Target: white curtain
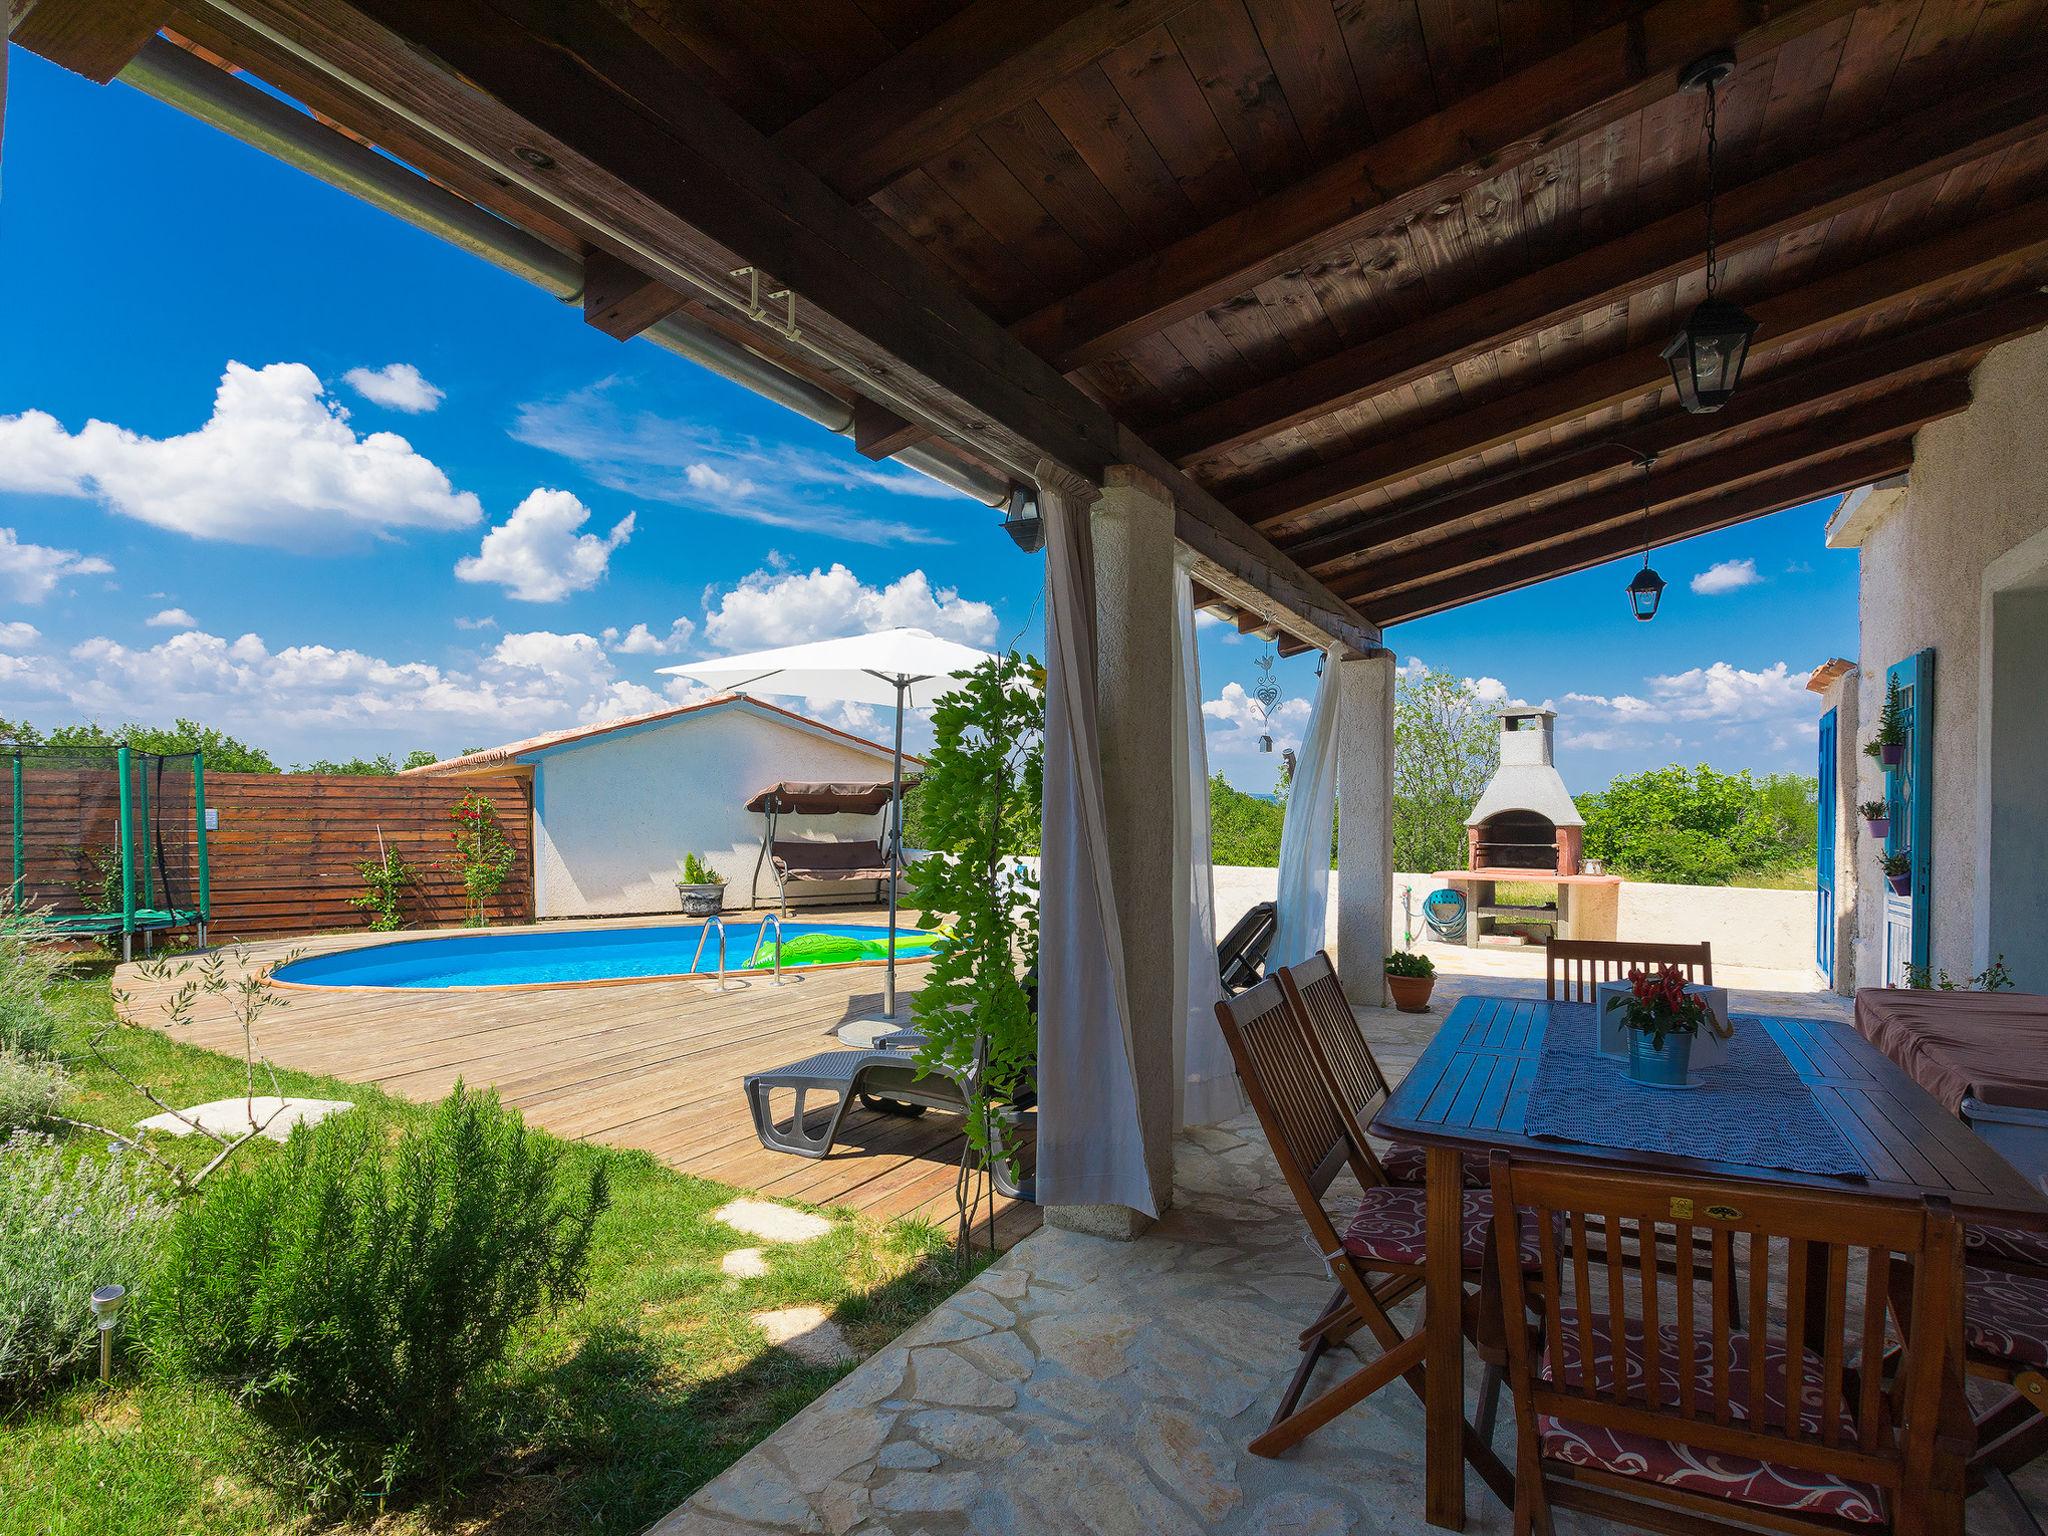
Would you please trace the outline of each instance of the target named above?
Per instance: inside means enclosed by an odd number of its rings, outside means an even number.
[[[1241,1113],[1244,1104],[1233,1062],[1215,1018],[1215,1006],[1223,995],[1216,955],[1217,942],[1210,828],[1209,781],[1192,584],[1186,565],[1177,565],[1175,598],[1179,638],[1175,670],[1180,704],[1175,713],[1174,763],[1178,830],[1185,829],[1182,850],[1188,869],[1185,946],[1184,1009],[1178,1022],[1182,1035],[1175,1057],[1182,1063],[1181,1124],[1210,1125]]]
[[[1046,721],[1040,908],[1039,1087],[1037,1193],[1041,1205],[1118,1204],[1156,1217],[1158,1210],[1139,1122],[1123,946],[1112,887],[1097,725],[1095,606],[1088,508],[1098,492],[1087,481],[1042,462],[1037,475],[1047,532]]]
[[[1274,940],[1269,952],[1268,969],[1300,963],[1324,947],[1327,902],[1334,827],[1337,745],[1336,666],[1326,658],[1308,726],[1298,756],[1284,817],[1278,873],[1277,918]]]

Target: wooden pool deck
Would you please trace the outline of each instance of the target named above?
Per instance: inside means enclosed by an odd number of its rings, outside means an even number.
[[[756,976],[743,989],[716,993],[708,982],[678,981],[486,992],[288,989],[288,1006],[268,1013],[259,1027],[258,1050],[278,1065],[371,1084],[411,1101],[435,1102],[457,1082],[492,1087],[532,1123],[562,1137],[643,1150],[681,1171],[778,1198],[849,1208],[879,1220],[915,1215],[951,1227],[962,1142],[959,1117],[934,1112],[915,1119],[851,1109],[830,1158],[810,1160],[764,1149],[756,1137],[740,1090],[743,1076],[834,1047],[839,1025],[880,1011],[882,978],[878,967],[805,971],[780,988]],[[202,1006],[189,1029],[166,1029],[161,1006],[175,982],[145,978],[136,966],[122,966],[115,985],[129,996],[123,1018],[209,1049],[240,1054],[239,1029],[223,1002]],[[238,946],[243,966],[264,971],[293,952],[320,953],[415,935],[350,934]],[[1037,1207],[998,1199],[994,1237],[1005,1248],[1040,1224]],[[924,966],[899,963],[898,1013],[904,1017]],[[543,925],[551,930],[676,922],[671,917]],[[834,922],[878,922],[873,912],[837,909],[815,915]]]

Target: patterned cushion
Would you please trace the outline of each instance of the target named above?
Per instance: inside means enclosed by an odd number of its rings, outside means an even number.
[[[2048,1279],[1965,1265],[1965,1335],[1968,1348],[2019,1364],[2048,1367]]]
[[[1826,1474],[1542,1414],[1537,1420],[1541,1454],[1555,1460],[1750,1504],[1877,1524],[1885,1522],[1883,1496],[1876,1487]],[[1577,1310],[1566,1308],[1560,1316],[1560,1339],[1547,1346],[1540,1368],[1545,1381],[1556,1380],[1554,1359],[1561,1356],[1562,1381],[1575,1389],[1582,1384]],[[1730,1334],[1728,1381],[1732,1415],[1738,1423],[1746,1419],[1753,1345],[1748,1333]],[[1780,1340],[1767,1338],[1764,1347],[1764,1394],[1768,1416],[1783,1414],[1788,1382],[1788,1356]],[[1679,1407],[1679,1332],[1673,1324],[1660,1326],[1658,1400],[1664,1406]],[[1819,1435],[1823,1409],[1819,1356],[1807,1350],[1799,1419],[1807,1436]],[[1622,1362],[1626,1381],[1639,1393],[1647,1372],[1642,1319],[1625,1319]],[[1605,1396],[1614,1383],[1615,1359],[1605,1318],[1592,1320],[1593,1387]],[[1693,1356],[1696,1403],[1704,1413],[1712,1388],[1711,1335],[1697,1333]],[[1846,1435],[1853,1435],[1853,1424],[1845,1402],[1834,1406]]]
[[[1388,1186],[1368,1189],[1343,1237],[1344,1248],[1357,1258],[1381,1264],[1419,1266],[1425,1262],[1426,1198],[1422,1189]],[[1484,1263],[1486,1243],[1493,1216],[1492,1196],[1484,1192],[1467,1192],[1463,1194],[1462,1266],[1476,1270]],[[1535,1268],[1539,1258],[1534,1217],[1524,1212],[1520,1248],[1524,1268]]]
[[[1968,1224],[1963,1229],[1967,1257],[2033,1266],[2048,1270],[2048,1233],[2015,1228]]]
[[[1405,1186],[1422,1186],[1426,1181],[1427,1154],[1424,1148],[1412,1144],[1394,1143],[1378,1156],[1382,1167],[1390,1183]],[[1468,1152],[1463,1155],[1464,1186],[1469,1189],[1486,1189],[1490,1182],[1487,1158],[1483,1154]]]

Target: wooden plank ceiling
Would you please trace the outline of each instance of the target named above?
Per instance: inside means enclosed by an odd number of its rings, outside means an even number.
[[[609,244],[586,217],[594,206],[635,239],[608,253],[689,296],[671,214],[707,237],[701,259],[754,262],[799,292],[802,328],[833,343],[836,360],[747,322],[747,343],[865,401],[859,438],[879,454],[928,438],[1012,472],[1033,445],[1083,471],[1133,461],[1375,624],[1392,624],[1909,469],[1915,430],[1968,404],[1967,373],[1992,345],[2048,324],[2048,83],[2030,56],[2048,37],[2048,0],[1662,0],[435,0],[176,0],[164,25],[544,236]],[[1721,414],[1683,414],[1657,351],[1703,292],[1703,101],[1676,86],[1680,66],[1719,45],[1738,54],[1720,111],[1722,290],[1762,322],[1741,392]],[[529,176],[503,172],[504,133],[524,123],[552,163]],[[607,311],[613,328],[633,324],[624,296]]]

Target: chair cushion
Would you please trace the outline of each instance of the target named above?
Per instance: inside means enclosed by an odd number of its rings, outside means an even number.
[[[1967,1348],[2019,1364],[2048,1367],[2048,1279],[1965,1265],[1964,1329]]]
[[[1793,1467],[1547,1415],[1537,1416],[1540,1453],[1550,1459],[1751,1505],[1876,1524],[1886,1521],[1883,1494],[1876,1487],[1815,1470]],[[1575,1389],[1581,1385],[1580,1338],[1577,1310],[1566,1307],[1560,1317],[1560,1340],[1547,1343],[1540,1369],[1545,1382],[1561,1379]],[[1754,1345],[1746,1332],[1730,1333],[1728,1383],[1733,1420],[1746,1421]],[[1780,1340],[1767,1338],[1764,1347],[1764,1397],[1768,1414],[1783,1414],[1788,1383],[1788,1355]],[[1675,1325],[1660,1326],[1658,1400],[1662,1406],[1679,1407],[1679,1334]],[[1639,1392],[1648,1372],[1642,1319],[1625,1319],[1620,1362],[1624,1380]],[[1591,1324],[1594,1388],[1604,1395],[1612,1389],[1617,1364],[1606,1319],[1595,1316]],[[1806,1435],[1819,1435],[1823,1410],[1820,1357],[1807,1350],[1800,1421]],[[1695,1402],[1704,1415],[1713,1385],[1711,1335],[1697,1333],[1693,1354]],[[1846,1436],[1853,1437],[1853,1421],[1843,1401],[1832,1405]]]
[[[2035,1266],[2048,1271],[2048,1232],[1984,1225],[1966,1224],[1964,1230],[1966,1257]]]
[[[1422,1186],[1426,1181],[1427,1152],[1424,1148],[1413,1144],[1395,1143],[1378,1155],[1381,1165],[1389,1181],[1395,1185]],[[1483,1154],[1468,1151],[1462,1156],[1464,1188],[1485,1190],[1490,1182],[1487,1159]]]
[[[1343,1238],[1344,1249],[1360,1260],[1387,1265],[1420,1266],[1426,1261],[1426,1198],[1424,1190],[1410,1187],[1386,1186],[1367,1190]],[[1487,1237],[1493,1216],[1492,1195],[1477,1191],[1463,1193],[1462,1240],[1462,1267],[1476,1269],[1484,1263]],[[1534,1215],[1524,1212],[1519,1248],[1524,1268],[1535,1268],[1539,1259]]]

